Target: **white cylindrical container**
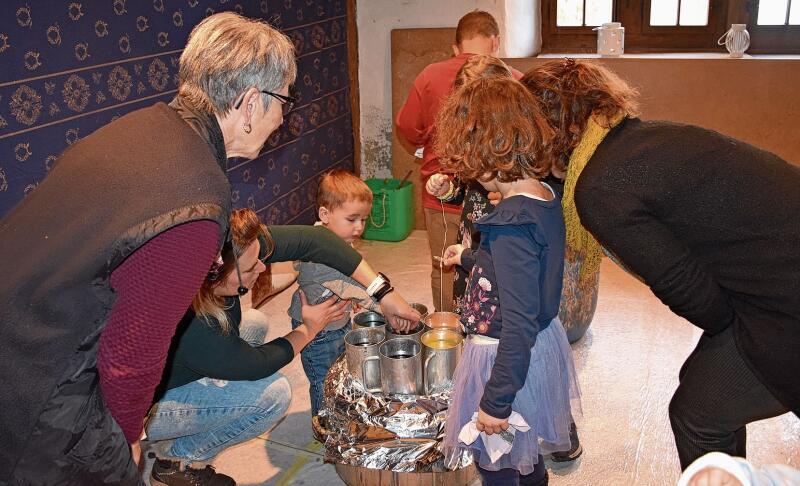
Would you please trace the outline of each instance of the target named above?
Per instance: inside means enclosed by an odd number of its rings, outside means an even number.
[[[611,22],[609,23],[603,23],[601,27],[597,27],[592,30],[598,31],[597,46],[597,52],[603,57],[617,57],[624,53],[624,28],[620,22]]]
[[[746,24],[732,24],[730,29],[726,33],[722,35],[718,41],[718,45],[725,45],[732,58],[741,58],[749,46],[750,42],[750,36],[746,28]]]

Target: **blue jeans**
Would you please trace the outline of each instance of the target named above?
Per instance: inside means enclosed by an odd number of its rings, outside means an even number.
[[[310,385],[309,390],[312,417],[317,415],[323,403],[324,391],[324,380],[331,366],[345,351],[344,337],[351,328],[352,322],[339,329],[331,331],[321,331],[301,352],[301,361]],[[298,327],[301,323],[292,319],[292,329]]]
[[[229,381],[204,378],[167,391],[164,396],[152,409],[147,427],[148,440],[153,442],[175,439],[166,455],[188,461],[207,461],[226,448],[261,435],[272,427],[286,412],[291,401],[291,387],[288,380],[278,372],[268,377],[255,381]],[[253,344],[262,344],[267,331],[262,328],[248,328],[242,327],[240,336]]]

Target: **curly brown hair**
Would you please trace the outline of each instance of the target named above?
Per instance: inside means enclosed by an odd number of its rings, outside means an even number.
[[[440,163],[445,170],[458,173],[462,179],[473,179],[481,181],[496,179],[501,182],[510,182],[527,178],[541,179],[549,173],[551,165],[546,148],[553,136],[553,132],[539,110],[538,105],[528,90],[513,78],[491,77],[477,79],[466,84],[452,93],[443,104],[436,121],[437,132],[435,149],[440,157]]]
[[[638,115],[638,91],[614,73],[600,64],[567,59],[548,62],[527,72],[520,81],[531,92],[541,105],[541,110],[555,132],[555,138],[549,148],[552,152],[553,166],[565,172],[571,153],[578,143],[589,119],[593,116],[598,123],[602,124],[621,112],[631,116]]]

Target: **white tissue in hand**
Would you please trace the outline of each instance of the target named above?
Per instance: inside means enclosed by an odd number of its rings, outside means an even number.
[[[527,432],[530,428],[526,421],[522,417],[519,413],[513,411],[508,419],[509,423],[509,428],[505,431],[499,434],[488,435],[484,432],[477,431],[476,424],[478,413],[474,413],[470,421],[463,426],[459,434],[459,440],[467,445],[472,444],[480,436],[492,463],[494,463],[503,455],[511,451],[516,431]]]

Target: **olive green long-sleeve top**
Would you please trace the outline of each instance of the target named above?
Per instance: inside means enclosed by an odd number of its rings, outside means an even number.
[[[227,311],[232,327],[228,334],[222,334],[218,324],[212,319],[210,324],[189,309],[179,325],[171,347],[168,360],[156,399],[160,398],[165,391],[205,377],[228,380],[257,380],[270,376],[291,362],[294,356],[294,351],[290,342],[281,336],[260,346],[252,346],[240,337],[241,308],[238,296],[226,298]],[[269,230],[275,244],[274,252],[266,259],[265,263],[295,260],[318,262],[333,268],[346,275],[352,275],[362,260],[361,255],[329,230],[321,226],[288,225],[284,226],[271,226]]]

